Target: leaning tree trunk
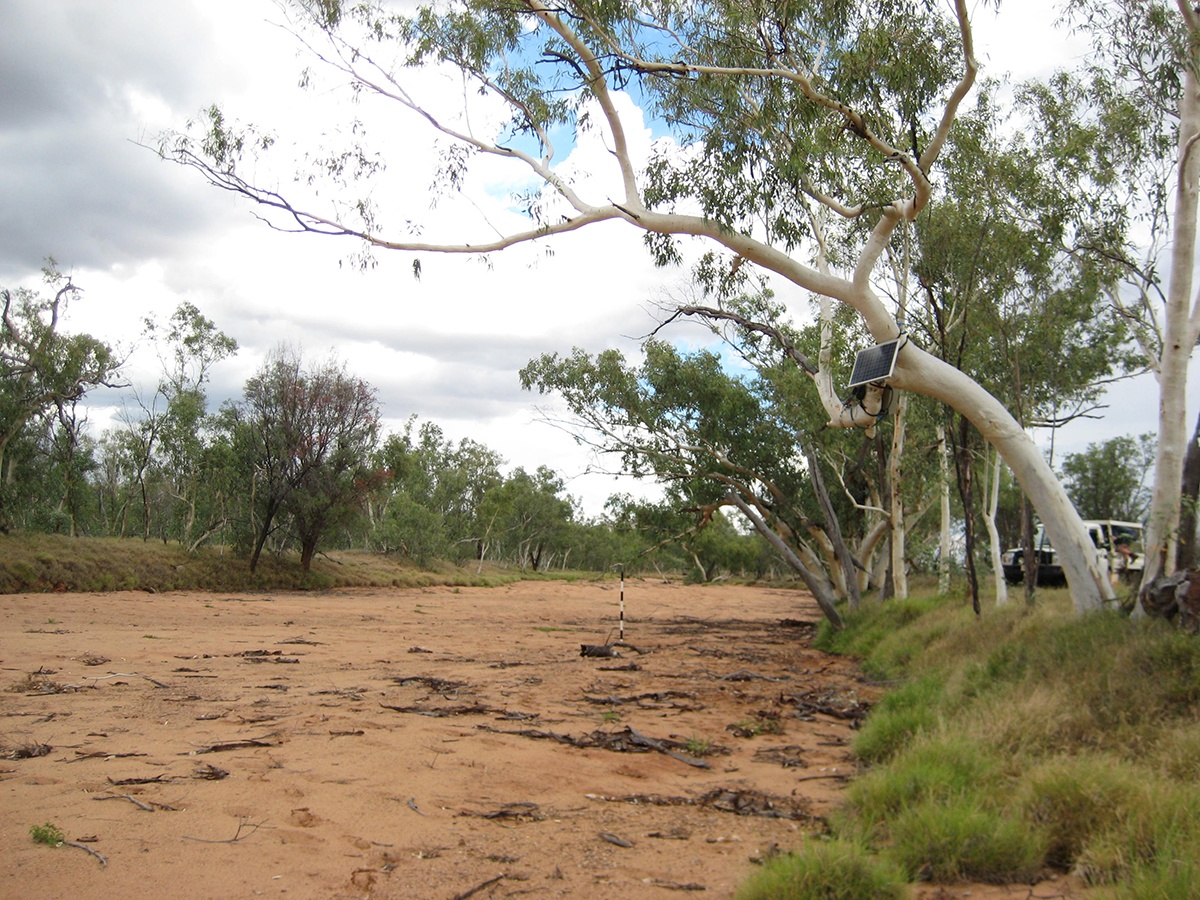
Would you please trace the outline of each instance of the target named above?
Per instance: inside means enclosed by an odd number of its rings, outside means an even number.
[[[858,589],[855,564],[848,548],[843,539],[838,518],[826,488],[815,451],[809,446],[806,450],[810,476],[824,519],[824,528],[832,543],[836,558],[841,567],[845,582],[848,604],[851,610],[857,609],[861,601]]]
[[[798,574],[813,595],[825,616],[835,630],[839,630],[844,627],[844,621],[836,606],[836,602],[829,580],[820,577],[806,566],[795,552],[762,518],[736,491],[730,491],[726,496],[746,517],[760,534],[780,553],[786,563]]]
[[[1097,610],[1114,597],[1112,585],[1099,568],[1093,546],[1080,517],[1063,486],[1028,434],[1001,402],[964,372],[904,339],[890,384],[895,389],[909,391],[943,402],[970,421],[988,443],[995,447],[1036,509],[1061,562],[1076,611],[1082,613]],[[891,237],[896,216],[916,213],[902,210],[882,218],[859,258],[854,279],[844,280],[810,270],[791,258],[744,235],[728,232],[703,219],[645,211],[640,224],[651,231],[709,236],[748,260],[817,293],[848,305],[858,313],[877,342],[902,338],[894,317],[870,288],[869,273]],[[876,419],[855,406],[848,415],[841,402],[822,393],[820,380],[816,382],[833,426],[848,427],[873,425]]]
[[[1113,597],[1112,585],[1099,568],[1093,546],[1082,520],[1058,479],[1031,439],[1002,404],[969,377],[945,362],[909,343],[900,352],[892,385],[897,388],[914,391],[945,402],[968,419],[1001,455],[1039,515],[1065,573],[1075,609],[1081,613],[1096,610]]]

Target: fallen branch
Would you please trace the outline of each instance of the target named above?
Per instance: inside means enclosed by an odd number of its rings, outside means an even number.
[[[782,682],[790,680],[788,677],[778,677],[768,676],[752,672],[746,669],[742,669],[726,675],[720,676],[718,680],[737,682],[742,682],[754,680],[761,680],[775,682]]]
[[[503,872],[500,875],[485,881],[463,893],[455,895],[453,900],[464,900],[489,887],[497,883],[507,877]]]
[[[609,802],[620,802],[638,805],[663,806],[690,806],[730,813],[737,815],[819,822],[820,818],[808,813],[805,800],[793,798],[772,796],[758,791],[716,787],[697,797],[669,796],[646,794],[611,796],[596,794],[584,794],[588,799]]]
[[[486,715],[497,714],[504,715],[507,711],[482,705],[468,705],[444,707],[403,706],[381,703],[383,708],[403,713],[415,714],[430,717],[446,717],[464,715]]]
[[[147,756],[148,754],[141,752],[112,753],[104,751],[86,751],[76,750],[76,758],[66,760],[67,763],[76,762],[87,759],[94,759],[98,758],[109,759],[139,757]]]
[[[92,797],[95,800],[103,800],[122,799],[127,800],[143,810],[153,812],[153,807],[141,801],[129,794],[123,794],[119,795],[109,795]]]
[[[668,739],[658,740],[641,734],[630,727],[617,732],[598,731],[576,738],[569,735],[534,729],[508,730],[494,728],[484,725],[477,725],[478,729],[495,733],[516,735],[536,739],[547,739],[579,748],[596,748],[619,752],[639,752],[650,750],[662,753],[693,767],[706,769],[711,768],[709,762],[676,751],[676,747],[683,748],[687,745]]]
[[[63,840],[61,843],[66,846],[73,847],[84,851],[95,857],[100,863],[102,867],[107,867],[107,858],[95,850],[89,847],[85,844],[77,841]]]
[[[260,747],[270,747],[275,745],[267,741],[256,739],[245,739],[218,743],[205,747],[196,750],[190,751],[188,755],[195,755],[249,748]]]
[[[871,705],[854,697],[830,690],[820,692],[811,690],[802,693],[786,695],[781,693],[778,703],[794,706],[797,715],[802,718],[820,714],[852,722],[861,722],[868,715]]]
[[[169,783],[175,780],[163,774],[154,776],[140,777],[133,777],[115,780],[109,776],[107,779],[110,785],[117,786],[142,785],[147,784]]]
[[[151,677],[137,673],[112,673],[105,676],[85,676],[83,681],[91,681],[96,682],[116,678],[141,678],[150,682],[157,687],[162,688],[169,688],[172,686]],[[78,688],[88,686],[82,683],[73,683],[62,686],[65,688]]]

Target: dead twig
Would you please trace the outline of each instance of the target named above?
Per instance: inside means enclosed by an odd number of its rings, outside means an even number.
[[[430,707],[415,705],[404,706],[381,703],[381,707],[401,713],[420,715],[430,717],[447,717],[465,715],[489,715],[496,714],[503,715],[508,711],[479,704],[442,707]]]
[[[110,785],[119,786],[154,784],[169,783],[175,780],[169,776],[161,774],[155,776],[139,777],[133,777],[115,780],[109,776],[107,779]]]
[[[32,742],[0,751],[0,757],[13,761],[40,757],[48,755],[53,749],[50,744]]]
[[[100,863],[102,867],[107,867],[107,858],[97,851],[89,847],[85,844],[77,841],[63,840],[62,845],[73,847],[84,851],[95,857]]]
[[[195,755],[259,747],[268,747],[275,746],[270,742],[258,739],[245,739],[217,743],[190,752],[188,755]]]
[[[115,678],[141,678],[150,682],[157,687],[162,688],[169,688],[172,686],[151,677],[137,673],[111,673],[104,676],[85,676],[84,681],[98,682],[102,680],[107,680]],[[88,686],[82,682],[63,685],[64,688],[78,688]]]
[[[717,678],[722,681],[742,682],[756,680],[761,680],[773,682],[782,682],[790,680],[788,677],[778,677],[763,675],[746,669],[742,669]]]
[[[127,800],[143,810],[153,812],[154,808],[129,794],[121,794],[119,795],[106,795],[93,797],[94,800],[103,800],[122,799]]]
[[[148,755],[142,752],[135,752],[113,753],[102,751],[88,751],[76,750],[76,757],[65,761],[69,763],[89,759],[111,759],[122,758],[143,757]]]
[[[266,822],[254,823],[250,823],[243,821],[238,823],[238,826],[234,836],[228,839],[208,839],[185,835],[181,835],[185,839],[204,843],[219,844],[234,843],[252,834]],[[245,835],[242,834],[243,829],[249,827],[250,831]]]
[[[623,848],[631,848],[635,845],[631,841],[608,832],[599,832],[598,837],[607,842]]]
[[[492,886],[508,876],[504,873],[501,874],[485,881],[462,893],[456,894],[452,900],[464,900]]]

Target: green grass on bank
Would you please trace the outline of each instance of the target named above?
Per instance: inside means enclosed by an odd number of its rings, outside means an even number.
[[[1134,622],[1116,612],[1077,618],[1064,591],[1045,591],[1031,610],[1019,599],[1003,610],[987,606],[978,620],[963,604],[927,595],[870,606],[849,616],[845,631],[823,630],[817,639],[824,650],[858,656],[869,675],[892,686],[858,734],[853,748],[867,766],[849,789],[846,805],[830,821],[830,835],[808,840],[796,853],[779,858],[741,887],[741,900],[907,896],[906,883],[973,881],[1024,885],[1056,872],[1074,872],[1105,898],[1200,898],[1200,641],[1159,620]]]
[[[315,557],[309,573],[302,573],[296,554],[277,556],[264,554],[256,571],[251,573],[246,559],[221,548],[204,548],[190,555],[180,545],[130,538],[93,538],[38,534],[0,535],[0,593],[59,591],[167,590],[244,591],[275,590],[322,590],[343,587],[417,587],[429,585],[489,586],[539,576],[516,569],[441,564],[424,569],[394,557],[355,551],[335,551]],[[554,573],[557,578],[585,577],[575,573]]]

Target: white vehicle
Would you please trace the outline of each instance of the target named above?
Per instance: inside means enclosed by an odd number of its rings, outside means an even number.
[[[1114,585],[1121,581],[1134,582],[1140,580],[1144,564],[1143,527],[1138,523],[1113,520],[1086,520],[1084,523],[1095,547],[1101,570],[1107,572]],[[1034,546],[1038,555],[1038,584],[1062,584],[1066,579],[1043,527],[1039,524],[1034,533]],[[1001,557],[1005,579],[1014,584],[1023,582],[1024,576],[1023,547],[1005,550]]]

